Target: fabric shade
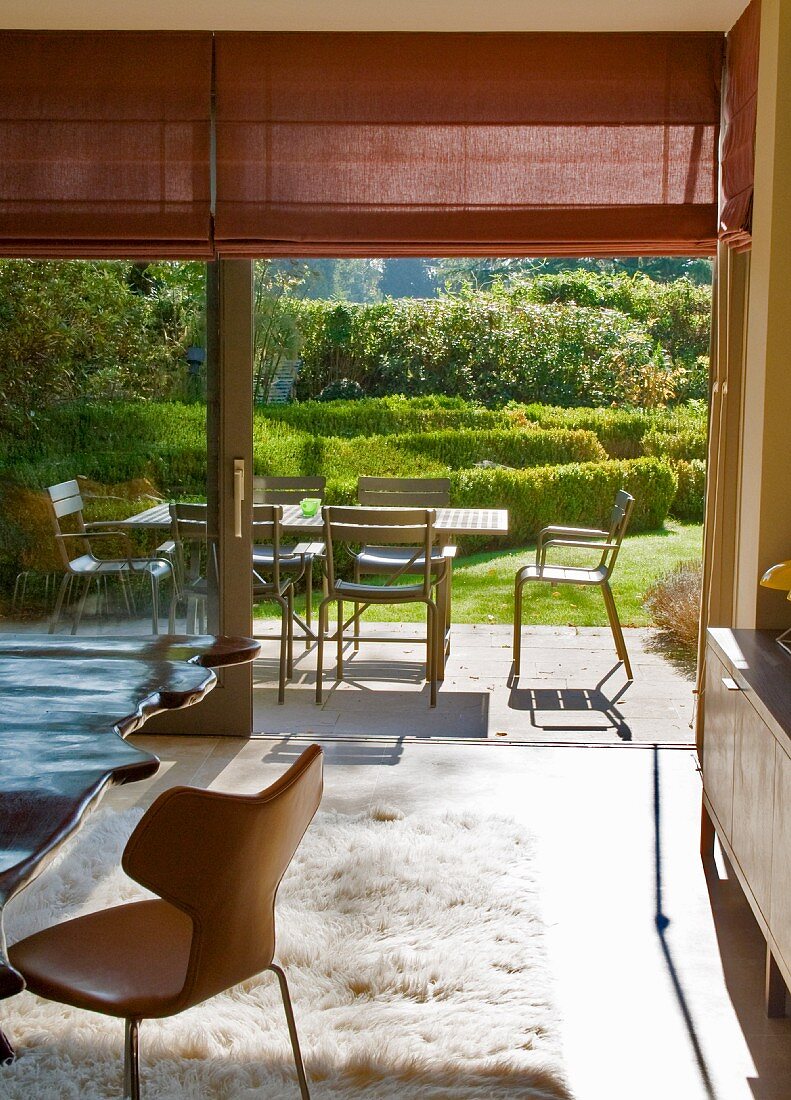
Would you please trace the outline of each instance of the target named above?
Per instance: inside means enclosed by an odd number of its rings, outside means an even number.
[[[720,238],[737,251],[750,250],[754,175],[756,115],[760,29],[760,0],[753,0],[727,36],[727,71],[723,110],[724,131],[722,144]]]
[[[216,39],[217,157],[216,248],[220,255],[543,255],[712,254],[717,237],[717,156],[723,38],[721,34],[405,34],[226,33]]]
[[[0,255],[60,258],[73,256],[133,258],[210,257],[210,153],[212,38],[210,33],[32,32],[0,32]]]

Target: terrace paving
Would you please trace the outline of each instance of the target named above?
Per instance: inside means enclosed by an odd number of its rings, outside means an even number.
[[[277,647],[264,639],[276,630],[273,623],[256,622],[257,635],[265,640],[261,656],[254,664],[254,731],[259,734],[284,733],[325,738],[458,739],[545,743],[627,744],[692,744],[693,678],[661,653],[653,629],[626,629],[625,634],[636,677],[630,685],[616,659],[609,629],[535,626],[524,629],[521,674],[516,684],[511,681],[511,627],[500,625],[453,625],[453,647],[435,711],[429,709],[424,673],[424,646],[418,641],[420,626],[364,623],[365,633],[403,635],[403,644],[365,642],[356,655],[349,644],[345,652],[345,681],[335,682],[335,646],[325,647],[325,700],[319,708],[314,701],[316,649],[306,650],[296,639],[294,680],[287,686],[285,706],[276,706]]]

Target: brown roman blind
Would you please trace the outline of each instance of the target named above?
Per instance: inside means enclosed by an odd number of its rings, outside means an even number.
[[[59,258],[73,256],[150,258],[210,256],[210,149],[212,38],[210,33],[4,32],[0,32],[0,255]]]
[[[723,109],[723,137],[722,144],[720,238],[737,251],[750,250],[754,175],[756,118],[760,25],[760,0],[752,1],[727,36],[726,57],[726,79]]]
[[[575,254],[711,254],[717,239],[717,162],[723,34],[637,34],[225,33],[216,35],[217,155],[216,247],[220,255]]]

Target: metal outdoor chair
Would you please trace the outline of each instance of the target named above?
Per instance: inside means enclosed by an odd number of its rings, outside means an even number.
[[[623,490],[619,490],[612,510],[608,529],[579,528],[560,526],[547,526],[539,533],[534,564],[522,567],[516,574],[515,583],[513,650],[514,656],[514,677],[519,676],[521,648],[522,592],[526,583],[536,581],[552,584],[574,584],[601,588],[611,630],[619,659],[623,662],[628,679],[633,679],[631,666],[613,596],[609,583],[634,506],[634,498]],[[592,568],[546,564],[547,549],[557,546],[574,547],[587,551],[601,550],[599,564]]]
[[[450,506],[450,480],[446,478],[392,478],[361,476],[358,480],[357,494],[359,504],[368,507],[390,507],[401,508],[414,507],[435,509]],[[413,547],[365,545],[354,557],[354,579],[357,583],[363,575],[376,575],[403,574],[405,565],[411,561],[411,575],[419,575],[424,570],[421,556],[415,557]],[[437,546],[432,549],[432,571],[447,570],[450,575],[455,548]],[[451,594],[452,588],[451,577],[448,576],[442,610],[444,623],[446,652],[450,647]],[[354,632],[355,650],[359,648],[360,610],[355,606]]]
[[[81,585],[71,630],[72,635],[76,634],[92,582],[99,579],[118,578],[128,614],[132,611],[133,605],[129,582],[132,577],[148,577],[151,599],[152,633],[159,634],[159,590],[162,579],[173,576],[172,563],[165,557],[136,557],[127,531],[119,530],[117,521],[85,522],[83,515],[84,505],[77,480],[71,480],[48,487],[47,494],[54,533],[64,570],[48,632],[53,633],[59,620],[66,592],[75,582]],[[126,557],[101,558],[93,551],[95,541],[109,538],[126,548]],[[64,519],[74,530],[64,530]]]
[[[186,606],[185,633],[190,634],[207,633],[207,611],[209,584],[207,572],[210,561],[216,578],[215,546],[207,539],[207,507],[205,503],[173,503],[169,505],[175,570],[174,589],[170,607],[169,620],[169,633],[176,633],[176,616],[178,605],[183,602]]]
[[[150,899],[105,908],[49,927],[12,945],[9,955],[32,991],[48,1000],[125,1019],[124,1098],[140,1100],[138,1037],[142,1020],[167,1018],[199,1004],[269,969],[278,979],[302,1100],[310,1098],[285,971],[275,963],[275,902],[280,883],[320,803],[323,786],[323,758],[321,748],[312,744],[274,784],[250,795],[177,786],[161,794],[136,825],[120,861],[126,874],[154,894]],[[161,1094],[152,1086],[149,1097]]]
[[[327,480],[323,477],[290,477],[254,476],[253,481],[253,504],[298,505],[306,496],[324,501]],[[316,541],[312,553],[304,555],[305,559],[306,609],[304,622],[296,615],[295,620],[305,633],[306,647],[313,640],[312,623],[313,579],[313,559],[323,557],[323,545]],[[253,545],[253,568],[271,569],[271,547]],[[283,546],[281,550],[281,569],[287,572],[292,568],[288,563],[288,555],[293,553],[293,547]]]
[[[285,684],[293,675],[294,594],[296,584],[301,580],[307,569],[307,564],[316,554],[316,543],[302,543],[286,548],[282,547],[281,537],[282,505],[252,504],[252,532],[254,544],[263,546],[268,552],[263,560],[255,561],[253,569],[253,600],[272,600],[280,606],[281,616],[278,703],[284,704]]]
[[[343,679],[344,630],[351,622],[358,623],[357,607],[414,603],[423,603],[426,607],[426,678],[430,685],[430,707],[436,706],[437,686],[437,646],[443,642],[439,630],[437,591],[448,584],[450,571],[449,559],[438,561],[434,555],[438,536],[434,526],[435,514],[432,509],[410,508],[400,509],[324,506],[324,539],[326,547],[326,595],[320,604],[317,658],[316,703],[322,703],[323,652],[327,626],[329,604],[337,600],[338,622],[335,638],[337,645],[337,680]],[[372,545],[386,549],[407,547],[409,555],[397,571],[389,570],[384,584],[342,580],[336,572],[336,553],[344,549],[353,559],[356,553],[349,548]],[[344,600],[355,604],[355,612],[348,622],[344,622]],[[419,583],[396,584],[402,576],[421,576]],[[360,639],[358,634],[354,640],[403,642],[403,638]]]

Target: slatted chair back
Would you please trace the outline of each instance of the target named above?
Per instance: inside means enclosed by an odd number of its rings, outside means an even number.
[[[450,480],[446,478],[393,478],[361,476],[358,480],[358,500],[361,505],[369,507],[391,507],[402,508],[409,507],[438,508],[450,506]]]
[[[621,546],[624,537],[629,525],[635,502],[634,497],[624,490],[619,490],[616,496],[615,502],[610,514],[609,531],[607,541],[611,548],[604,551],[601,559],[600,566],[608,579],[612,574]]]
[[[83,516],[84,503],[78,483],[75,479],[48,487],[47,494],[54,534],[62,564],[68,572],[71,561],[82,554],[91,552]],[[86,535],[85,540],[63,538],[65,534],[82,533]],[[62,520],[70,520],[71,531],[63,532]]]
[[[261,594],[273,589],[279,593],[281,587],[280,566],[282,523],[282,505],[252,503],[252,540],[254,544],[268,544],[272,545],[271,581],[262,577],[254,570],[254,590]]]
[[[196,581],[200,575],[201,553],[207,542],[207,507],[205,503],[178,502],[170,504],[171,535],[175,548],[177,576],[182,585]]]
[[[290,477],[256,476],[253,479],[253,504],[298,505],[301,500],[307,497],[324,500],[327,479],[323,477]]]
[[[430,599],[432,587],[432,561],[431,551],[437,540],[434,509],[425,508],[374,508],[339,506],[327,506],[323,509],[327,583],[330,596],[335,590],[336,577],[335,558],[337,549],[372,544],[379,546],[407,546],[415,552],[388,577],[388,584],[403,574],[421,575],[424,598]]]

